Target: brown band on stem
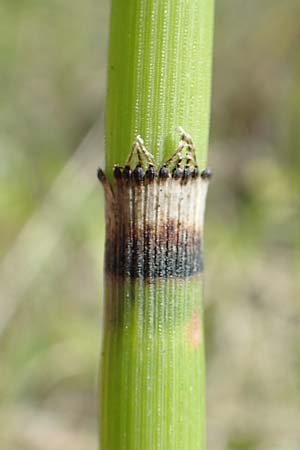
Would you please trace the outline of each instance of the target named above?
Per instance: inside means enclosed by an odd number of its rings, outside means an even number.
[[[138,164],[133,170],[129,166],[123,169],[116,167],[114,173],[115,181],[110,186],[102,171],[99,178],[105,189],[107,217],[106,228],[106,245],[105,266],[106,274],[135,279],[149,279],[173,277],[185,278],[203,272],[203,221],[207,188],[210,175],[207,170],[199,174],[197,166],[192,170],[187,167],[182,170],[176,166],[172,172],[164,165],[158,171],[151,165],[146,171]]]
[[[203,223],[207,188],[211,173],[207,168],[200,173],[196,160],[195,148],[191,136],[180,127],[180,140],[176,151],[160,168],[156,168],[153,156],[146,148],[141,136],[136,137],[124,168],[114,166],[114,183],[110,184],[102,170],[98,169],[98,177],[104,188],[106,203],[106,249],[105,264],[106,274],[135,279],[149,279],[175,277],[184,278],[198,274],[203,271],[202,245],[203,241]]]

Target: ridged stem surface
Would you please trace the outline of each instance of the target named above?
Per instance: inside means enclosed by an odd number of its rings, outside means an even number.
[[[174,150],[178,140],[177,128],[181,126],[192,136],[196,147],[199,166],[206,166],[208,135],[209,131],[213,14],[213,0],[112,0],[108,76],[108,89],[106,119],[106,168],[108,175],[114,163],[124,164],[133,141],[137,135],[141,135],[148,149],[159,163]]]
[[[202,281],[200,276],[187,279],[156,280],[148,284],[142,280],[117,282],[109,276],[106,280],[106,300],[111,305],[106,317],[102,359],[101,408],[101,450],[205,450],[205,397],[204,393],[205,377],[202,301]]]
[[[203,262],[202,258],[203,222],[208,172],[198,175],[206,165],[210,109],[211,57],[213,18],[213,0],[112,0],[106,120],[106,176],[100,171],[98,175],[105,189],[106,213],[105,298],[104,332],[100,376],[100,436],[101,450],[205,450],[205,378],[202,293]],[[175,156],[169,165],[160,166],[177,149]],[[132,160],[127,158],[134,141],[135,156]],[[155,164],[151,165],[147,151],[154,155]],[[182,163],[180,145],[185,146]],[[178,127],[185,130],[179,139]],[[112,170],[115,164],[126,167]]]
[[[106,192],[107,222],[106,233],[105,284],[106,288],[103,349],[101,362],[100,403],[101,407],[100,438],[102,450],[205,450],[205,375],[203,334],[202,273],[203,269],[202,248],[204,207],[208,181],[200,177],[184,179],[162,178],[137,180],[123,175],[111,186],[105,180]]]

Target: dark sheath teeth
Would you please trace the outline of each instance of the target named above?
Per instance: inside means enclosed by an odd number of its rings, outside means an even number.
[[[183,180],[187,181],[190,178],[191,174],[190,168],[187,165],[184,169],[183,174]]]
[[[208,168],[204,169],[201,173],[201,178],[204,179],[210,179],[212,177],[212,173],[210,169]]]
[[[144,178],[145,173],[143,169],[139,164],[134,170],[133,172],[133,176],[136,182],[142,182]]]
[[[98,168],[97,172],[97,176],[99,180],[101,183],[105,181],[106,179],[106,177],[104,171],[100,168]]]
[[[195,166],[193,172],[192,171],[192,176],[193,178],[197,178],[199,175],[199,170],[198,166]]]
[[[121,167],[116,165],[114,168],[114,172],[113,173],[115,178],[117,179],[121,179],[122,177],[122,172]]]
[[[130,166],[126,165],[123,171],[123,175],[124,179],[129,181],[131,178],[132,172],[130,168]]]
[[[169,176],[169,170],[166,166],[162,166],[159,172],[159,178],[163,179],[167,179]]]
[[[179,167],[177,167],[173,170],[172,175],[174,179],[178,179],[182,178],[183,174],[183,172],[181,168]]]
[[[150,181],[153,181],[157,175],[155,168],[153,166],[149,165],[149,167],[145,174],[147,179]]]

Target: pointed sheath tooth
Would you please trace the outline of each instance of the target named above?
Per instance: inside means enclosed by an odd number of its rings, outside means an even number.
[[[106,177],[104,171],[100,168],[98,168],[97,173],[97,177],[99,181],[103,184],[106,182]]]
[[[132,173],[130,166],[126,165],[123,171],[123,178],[127,181],[129,181],[131,179]]]
[[[98,180],[99,180],[104,190],[106,198],[110,200],[108,201],[112,201],[113,197],[113,192],[110,184],[104,172],[101,168],[98,168],[97,173]]]
[[[122,177],[122,170],[120,166],[115,165],[114,167],[113,174],[115,179],[121,179]]]
[[[208,168],[204,169],[201,173],[201,178],[205,180],[209,180],[212,176],[212,171]]]
[[[157,177],[157,173],[154,167],[150,165],[149,166],[147,170],[145,175],[146,179],[150,180],[148,181],[152,181]]]
[[[139,164],[134,170],[132,174],[134,179],[137,183],[141,183],[144,179],[145,173],[143,169]]]
[[[172,177],[177,180],[177,179],[181,179],[183,175],[183,172],[181,168],[180,167],[176,167],[173,171],[172,173]]]
[[[159,172],[159,178],[163,180],[169,178],[169,170],[166,166],[162,166]]]
[[[199,174],[199,170],[198,166],[195,166],[193,171],[192,174],[192,178],[198,178]]]
[[[186,183],[191,177],[191,171],[189,167],[190,166],[186,166],[184,169],[183,173],[183,177],[182,177],[184,182]]]

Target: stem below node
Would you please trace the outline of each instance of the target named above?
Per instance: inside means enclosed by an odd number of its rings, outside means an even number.
[[[137,167],[115,168],[115,181],[111,186],[101,171],[99,175],[106,191],[106,240],[105,279],[106,291],[105,300],[104,339],[102,356],[100,389],[101,403],[100,437],[102,450],[205,450],[205,371],[203,329],[202,284],[203,261],[202,256],[203,222],[206,195],[208,184],[208,172],[204,171],[200,177],[196,166],[182,169],[176,160],[172,171],[166,164],[156,171],[152,165],[145,171],[139,161]]]

